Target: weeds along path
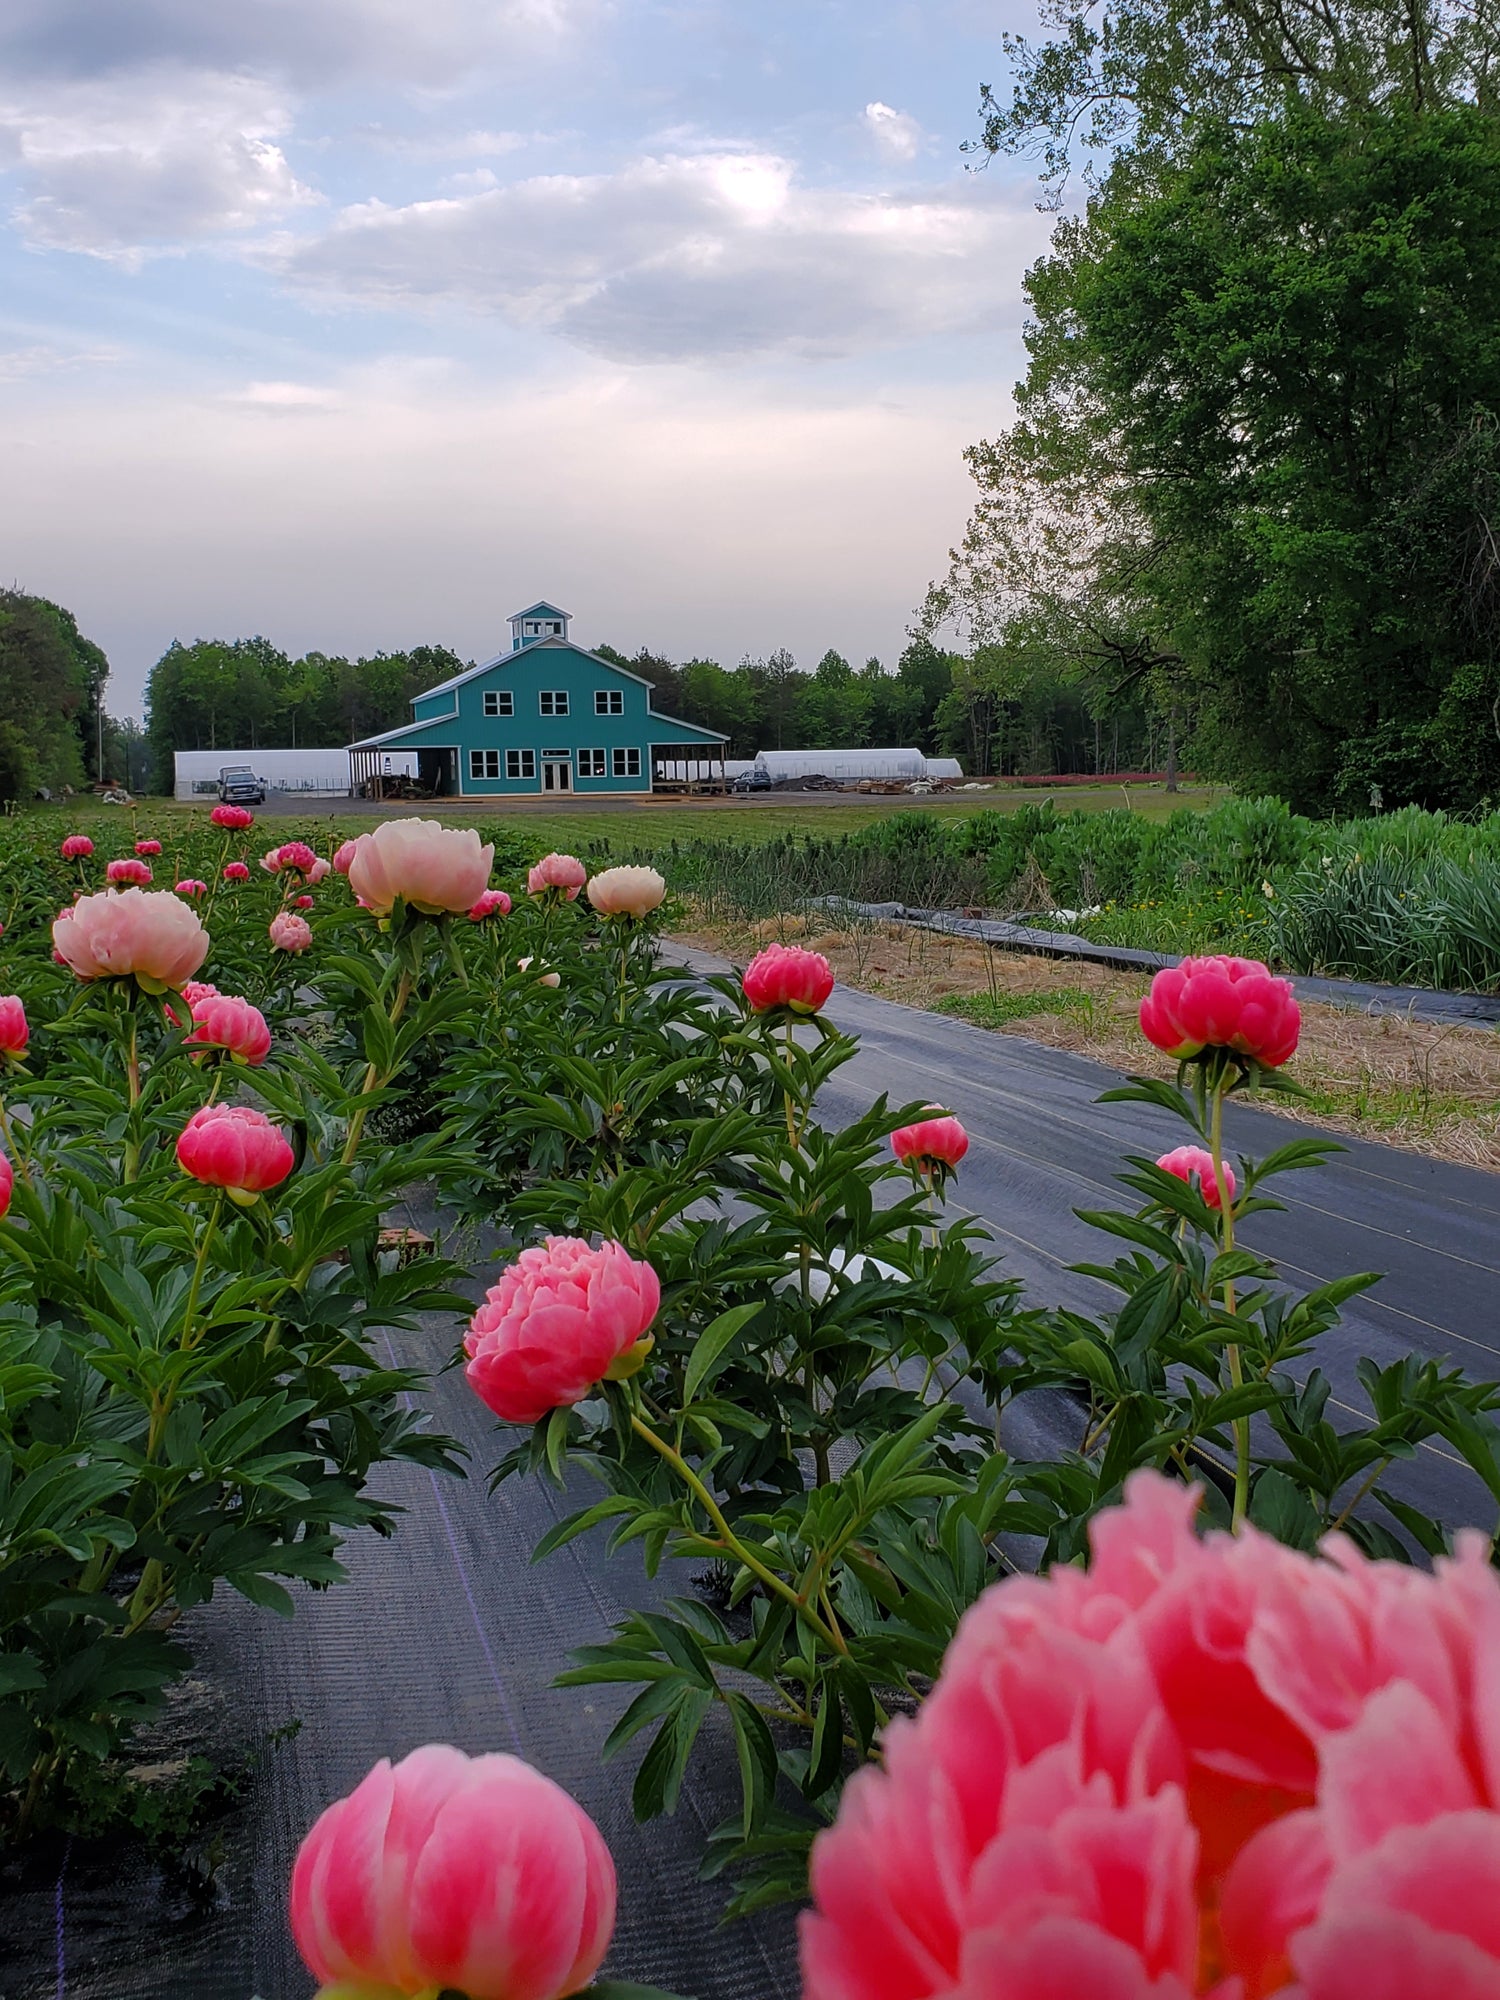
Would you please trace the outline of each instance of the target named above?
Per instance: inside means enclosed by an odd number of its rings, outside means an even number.
[[[1097,1311],[1113,1294],[1067,1267],[1115,1255],[1072,1211],[1125,1205],[1112,1177],[1126,1154],[1156,1155],[1181,1141],[1181,1127],[1149,1106],[1094,1103],[1118,1074],[1076,1055],[870,996],[840,984],[827,1010],[830,1021],[859,1035],[861,1047],[822,1099],[823,1114],[835,1122],[863,1111],[881,1090],[895,1103],[930,1099],[959,1114],[972,1140],[951,1198],[988,1225],[1011,1271],[1040,1299]],[[1350,1138],[1328,1167],[1297,1174],[1285,1182],[1286,1213],[1253,1216],[1242,1232],[1252,1245],[1277,1259],[1290,1284],[1304,1291],[1343,1273],[1372,1270],[1385,1274],[1374,1291],[1350,1302],[1317,1356],[1343,1409],[1359,1416],[1369,1411],[1354,1365],[1366,1354],[1383,1366],[1410,1352],[1441,1357],[1482,1378],[1500,1378],[1500,1177]],[[1392,1470],[1391,1489],[1448,1523],[1494,1527],[1494,1506],[1475,1475],[1440,1443],[1422,1447],[1410,1465]],[[1229,1147],[1266,1154],[1300,1129],[1236,1099],[1225,1122]],[[727,962],[672,942],[664,951],[690,971],[723,971]],[[1076,1447],[1075,1431],[1046,1439],[1049,1449]],[[1029,1454],[1028,1442],[1017,1436],[1011,1448]]]

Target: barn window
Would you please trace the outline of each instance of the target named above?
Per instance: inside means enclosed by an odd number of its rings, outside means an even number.
[[[500,775],[499,756],[498,750],[471,750],[469,754],[469,776],[474,780],[498,779]]]
[[[513,693],[509,690],[485,690],[483,698],[483,712],[486,717],[508,717],[514,714],[514,702]]]
[[[543,691],[539,692],[539,708],[541,716],[567,716],[569,712],[569,696],[566,690]]]
[[[619,715],[623,713],[623,693],[619,690],[600,690],[595,693],[594,700],[595,714],[600,715]]]
[[[612,754],[613,774],[616,778],[625,777],[638,777],[641,773],[641,755],[638,748],[616,748]]]
[[[606,752],[602,749],[583,749],[578,752],[578,771],[580,777],[591,778],[604,778],[606,774]]]
[[[507,750],[506,755],[506,776],[509,781],[534,780],[536,772],[535,765],[535,753],[531,750]]]

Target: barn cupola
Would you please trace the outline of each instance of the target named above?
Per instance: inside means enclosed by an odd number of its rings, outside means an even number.
[[[512,651],[553,638],[567,640],[570,615],[547,601],[540,601],[511,616]]]

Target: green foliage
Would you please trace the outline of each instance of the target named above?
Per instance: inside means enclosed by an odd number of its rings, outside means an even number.
[[[86,769],[93,771],[95,723],[109,666],[101,650],[80,634],[72,614],[47,600],[12,589],[0,591],[0,800],[28,799],[37,786],[56,790],[82,784]]]

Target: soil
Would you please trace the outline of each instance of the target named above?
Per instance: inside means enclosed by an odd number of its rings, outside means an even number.
[[[683,941],[741,962],[766,942],[795,941],[824,954],[843,983],[905,1005],[959,1014],[979,1025],[1087,1056],[1122,1071],[1170,1078],[1177,1067],[1143,1040],[1136,1014],[1149,977],[1084,963],[998,950],[967,940],[897,924],[860,921],[830,929],[822,919],[787,915],[733,930],[691,920],[675,933]],[[1264,1097],[1263,1108],[1326,1129],[1373,1139],[1425,1155],[1500,1172],[1500,1032],[1484,1026],[1435,1024],[1303,1003],[1301,1044],[1288,1073],[1309,1094],[1303,1098]]]

